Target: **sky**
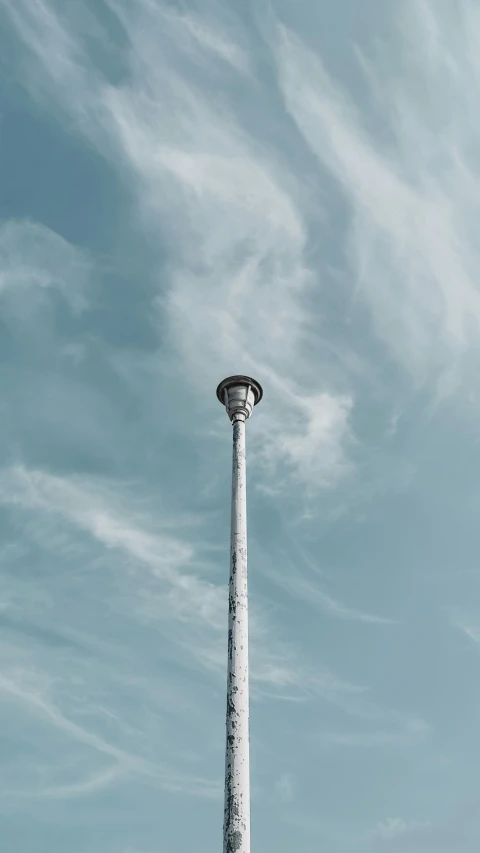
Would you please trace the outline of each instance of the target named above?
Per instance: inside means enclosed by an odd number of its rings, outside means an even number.
[[[262,383],[265,396],[247,424],[251,682],[252,850],[267,853],[475,853],[480,845],[480,570],[479,566],[480,180],[480,3],[472,1],[315,0],[0,0],[0,821],[4,853],[210,853],[222,844],[231,427],[214,391],[228,374],[247,373]]]

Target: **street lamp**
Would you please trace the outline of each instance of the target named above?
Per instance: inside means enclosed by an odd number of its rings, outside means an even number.
[[[217,387],[217,398],[224,405],[233,427],[232,490],[229,595],[226,737],[224,825],[224,853],[250,853],[250,783],[249,760],[249,703],[247,549],[245,428],[247,418],[252,414],[253,408],[262,399],[263,391],[261,385],[250,377],[240,375],[224,379]]]

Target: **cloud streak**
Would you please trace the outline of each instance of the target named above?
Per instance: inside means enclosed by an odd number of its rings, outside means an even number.
[[[222,102],[216,105],[212,80],[202,91],[191,68],[179,63],[180,54],[200,62],[200,69],[219,59],[244,70],[245,48],[191,16],[182,16],[155,3],[108,4],[129,44],[126,80],[116,85],[107,80],[89,57],[88,42],[70,32],[68,21],[46,0],[33,4],[20,0],[15,9],[5,8],[35,70],[35,83],[75,120],[90,140],[113,162],[135,191],[146,230],[161,228],[170,249],[168,289],[162,289],[156,304],[163,324],[167,323],[173,356],[169,368],[178,370],[180,356],[182,375],[190,377],[193,394],[200,382],[217,383],[220,373],[256,373],[268,384],[269,412],[261,416],[261,431],[270,435],[267,454],[256,448],[268,472],[275,474],[277,484],[293,476],[314,491],[337,483],[350,469],[347,453],[353,395],[336,392],[325,379],[319,381],[309,357],[317,333],[309,305],[314,281],[306,259],[307,232],[301,201],[303,190],[286,163],[270,145],[252,137],[239,116]],[[217,87],[221,74],[214,63],[210,69]],[[237,20],[235,30],[241,39],[242,28]]]
[[[38,223],[7,221],[0,226],[0,296],[13,298],[13,305],[21,305],[24,312],[30,310],[38,304],[38,296],[34,292],[54,287],[77,311],[85,306],[86,290],[92,268],[92,264],[85,252],[73,246],[56,233]]]
[[[384,840],[388,841],[402,836],[415,834],[430,827],[429,821],[406,821],[401,818],[387,818],[386,820],[379,823],[372,832],[372,836]]]
[[[464,614],[457,612],[450,615],[450,622],[452,626],[463,633],[475,647],[480,647],[480,627],[475,620],[468,619]]]
[[[0,478],[0,503],[26,513],[43,514],[67,533],[69,526],[88,534],[106,551],[115,550],[126,559],[123,575],[116,574],[116,581],[123,590],[121,601],[126,595],[137,617],[148,625],[157,625],[176,641],[183,652],[223,678],[225,665],[224,638],[226,627],[227,597],[225,588],[207,580],[200,569],[205,565],[201,553],[185,540],[185,528],[181,539],[165,531],[152,530],[147,516],[129,503],[119,487],[90,478],[73,477],[67,478],[18,467],[3,472]],[[303,664],[295,649],[277,633],[260,604],[252,608],[251,637],[254,650],[252,672],[253,689],[258,695],[297,700],[319,697],[348,707],[348,697],[360,690],[331,674],[326,667],[313,667]],[[52,534],[52,528],[41,523],[29,529],[43,547],[70,548],[68,535],[64,543]]]
[[[454,136],[444,124],[441,141],[437,129],[439,120],[446,122],[445,106],[439,103],[438,92],[459,93],[468,74],[469,86],[479,87],[478,63],[469,50],[469,30],[478,23],[478,13],[471,4],[463,4],[454,28],[462,49],[450,53],[442,37],[443,12],[429,3],[402,6],[405,40],[387,56],[381,56],[374,67],[364,62],[372,93],[373,115],[386,122],[391,139],[388,145],[369,132],[354,103],[328,73],[321,60],[294,32],[279,24],[274,45],[280,85],[288,112],[311,151],[340,187],[348,209],[348,240],[352,271],[359,297],[368,304],[375,332],[395,361],[407,372],[417,387],[430,380],[458,377],[459,363],[472,345],[479,349],[480,299],[475,273],[479,260],[477,247],[465,225],[474,204],[478,176],[468,155],[470,135],[465,116],[458,116]],[[422,60],[413,66],[405,60],[421,44],[429,44]]]
[[[331,617],[356,622],[375,625],[391,625],[398,624],[395,620],[385,617],[368,613],[349,607],[332,596],[321,586],[319,582],[315,582],[288,562],[285,570],[281,572],[277,566],[274,570],[267,569],[268,578],[282,588],[292,596],[308,604],[323,613]]]
[[[73,477],[67,478],[17,467],[4,472],[0,478],[0,503],[28,515],[33,511],[54,522],[53,530],[63,530],[66,537],[63,544],[54,536],[53,545],[57,552],[70,542],[69,528],[86,533],[99,543],[104,554],[112,552],[112,604],[126,617],[151,630],[162,632],[169,645],[173,642],[183,664],[201,666],[223,684],[225,673],[226,589],[209,581],[203,576],[206,565],[201,553],[186,541],[186,526],[180,540],[165,531],[152,530],[148,517],[119,486],[90,478]],[[321,700],[336,707],[349,716],[384,726],[387,736],[425,737],[429,727],[421,720],[383,708],[372,701],[366,688],[341,678],[320,661],[310,662],[301,647],[296,647],[273,622],[261,599],[253,602],[250,628],[252,651],[252,694],[254,699],[299,702]],[[44,547],[51,547],[52,527],[41,520],[39,526],[23,526]],[[360,618],[347,610],[348,618]],[[124,556],[121,563],[115,554]],[[168,527],[167,515],[162,523]]]
[[[38,790],[25,788],[20,791],[8,790],[4,795],[10,797],[41,797],[60,799],[90,795],[121,781],[133,774],[148,778],[150,782],[166,790],[174,791],[187,795],[210,797],[220,796],[220,787],[207,779],[182,776],[178,771],[161,766],[138,755],[131,754],[113,745],[95,733],[78,724],[63,714],[61,710],[47,698],[44,685],[38,682],[38,678],[34,672],[14,671],[9,676],[0,677],[0,692],[7,698],[24,708],[27,712],[52,726],[57,732],[80,745],[115,760],[113,765],[83,780],[62,785],[42,785]]]

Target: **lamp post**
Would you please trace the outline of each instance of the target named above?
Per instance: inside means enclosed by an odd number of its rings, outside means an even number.
[[[259,383],[247,376],[232,376],[222,381],[217,388],[217,397],[225,407],[233,427],[232,487],[229,595],[226,738],[224,825],[223,853],[250,853],[250,783],[249,760],[249,703],[247,549],[245,428],[247,419],[264,394]]]

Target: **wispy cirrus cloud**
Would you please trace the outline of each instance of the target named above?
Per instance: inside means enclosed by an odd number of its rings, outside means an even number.
[[[97,479],[77,477],[62,477],[18,467],[4,471],[0,478],[0,504],[27,514],[33,513],[33,520],[23,528],[42,547],[65,553],[75,553],[77,538],[70,538],[68,531],[86,533],[108,553],[112,550],[123,556],[125,570],[116,574],[118,606],[123,611],[128,600],[128,612],[149,626],[158,626],[188,656],[223,678],[225,665],[224,638],[226,629],[227,593],[225,586],[208,580],[208,548],[202,552],[201,543],[194,546],[192,537],[187,538],[188,522],[186,518],[180,538],[172,531],[162,530],[118,487]],[[293,646],[270,624],[267,614],[260,603],[252,607],[251,635],[254,651],[252,671],[253,688],[257,695],[297,700],[319,697],[348,708],[350,699],[364,690],[337,677],[324,666],[313,666],[303,662]]]
[[[478,350],[480,319],[480,300],[476,272],[480,259],[468,222],[477,204],[478,171],[471,153],[472,128],[462,99],[467,79],[470,92],[480,85],[477,58],[471,47],[470,33],[478,29],[478,10],[470,3],[463,4],[454,22],[433,3],[405,4],[399,16],[405,40],[397,42],[394,52],[379,55],[375,64],[363,61],[371,101],[367,124],[349,95],[329,75],[319,56],[295,33],[279,24],[274,45],[280,83],[287,109],[311,151],[336,182],[345,198],[351,271],[359,298],[367,303],[375,331],[392,357],[410,376],[416,388],[428,381],[457,382],[461,359],[473,345]],[[445,18],[453,25],[455,37],[448,46],[443,37]],[[371,130],[380,119],[388,133],[381,136]],[[454,124],[448,111],[452,102],[459,105]],[[451,97],[442,101],[438,93],[448,90]],[[417,53],[420,43],[429,47]]]
[[[146,777],[150,783],[169,791],[178,791],[185,795],[216,797],[220,795],[220,786],[208,779],[191,777],[179,773],[177,768],[169,767],[138,754],[131,753],[110,742],[96,732],[81,725],[65,714],[52,700],[48,694],[54,688],[53,679],[47,679],[52,683],[48,684],[36,669],[16,668],[6,664],[4,668],[6,675],[0,679],[0,692],[4,697],[4,704],[8,701],[14,703],[20,711],[51,727],[57,736],[80,745],[85,756],[85,749],[114,760],[111,765],[72,782],[67,761],[67,780],[60,784],[51,784],[52,762],[40,773],[38,788],[24,782],[18,790],[8,785],[4,786],[3,796],[6,800],[24,798],[68,799],[92,795],[111,786],[125,781],[132,775]],[[62,761],[57,761],[57,775],[62,769]]]
[[[86,289],[90,279],[92,263],[85,251],[75,247],[59,235],[43,225],[28,221],[4,221],[0,227],[0,296],[9,299],[12,306],[22,306],[22,319],[38,306],[39,296],[44,289],[55,288],[77,311],[86,305]]]
[[[27,799],[32,798],[59,800],[69,799],[92,796],[127,778],[128,772],[119,764],[107,768],[76,782],[69,782],[62,785],[60,784],[48,786],[41,785],[36,789],[30,791],[26,790],[15,792],[8,792],[8,796],[23,797]]]
[[[407,821],[401,818],[388,818],[382,821],[376,826],[372,832],[372,836],[384,840],[392,840],[399,837],[417,833],[430,827],[430,822],[426,821],[414,821],[416,820]]]
[[[90,476],[61,476],[17,466],[0,473],[0,505],[22,533],[25,550],[37,553],[38,578],[30,578],[28,585],[11,585],[7,572],[0,615],[4,640],[0,652],[3,663],[1,685],[4,713],[11,707],[49,733],[48,742],[66,742],[59,759],[33,753],[29,765],[9,776],[5,804],[27,799],[66,800],[97,796],[135,780],[171,793],[213,799],[220,796],[220,782],[201,775],[188,751],[184,758],[177,740],[167,749],[163,734],[169,715],[186,720],[194,742],[196,728],[208,742],[212,722],[195,693],[195,721],[191,717],[191,694],[200,672],[209,673],[214,691],[224,686],[226,589],[209,578],[211,551],[197,542],[197,519],[172,517],[157,505],[149,511],[144,496],[137,501],[128,484]],[[325,703],[369,726],[384,725],[389,732],[411,725],[408,719],[373,704],[367,688],[347,682],[318,661],[310,662],[301,647],[289,642],[258,600],[252,604],[252,695],[255,700]],[[165,675],[158,687],[149,675],[160,655],[187,673],[187,692]],[[77,609],[75,589],[82,596],[93,594],[87,623],[85,607]],[[11,551],[7,564],[18,575],[15,565],[26,555]],[[290,797],[288,781],[283,780],[280,788],[283,797]]]
[[[459,611],[456,611],[450,614],[450,624],[465,635],[474,646],[480,647],[480,626],[476,619],[469,618],[466,614]]]
[[[330,617],[368,624],[385,625],[399,624],[394,619],[364,612],[348,606],[327,592],[325,578],[322,584],[318,578],[312,577],[294,566],[290,561],[284,560],[284,568],[266,569],[269,579],[294,597],[306,603]]]
[[[100,552],[85,552],[91,562],[108,560],[110,583],[110,607],[154,633],[159,632],[176,648],[176,659],[189,667],[200,665],[223,683],[225,666],[226,588],[209,579],[208,542],[206,549],[187,536],[188,524],[183,525],[181,539],[168,526],[168,515],[164,516],[162,531],[134,499],[128,488],[90,477],[62,477],[18,467],[4,471],[0,477],[0,504],[26,515],[25,533],[44,548],[55,549],[56,553],[75,554],[78,533],[86,534],[101,546]],[[384,725],[389,736],[424,737],[428,732],[428,725],[418,718],[385,709],[375,703],[366,687],[352,683],[331,671],[325,663],[310,660],[303,649],[290,641],[272,620],[262,599],[252,602],[251,625],[252,665],[252,693],[255,698],[299,702],[321,700],[370,725]],[[40,519],[27,522],[31,512]]]
[[[242,33],[236,25],[234,20],[230,21],[231,35],[228,31],[229,27],[225,25],[221,27],[217,15],[211,23],[207,17],[198,15],[193,12],[173,12],[166,7],[160,7],[156,10],[175,31],[184,30],[177,42],[188,48],[188,44],[185,40],[185,32],[190,35],[196,49],[200,48],[229,64],[239,72],[250,73],[250,56],[247,48],[239,43],[239,37]],[[111,2],[111,6],[118,14],[122,8],[122,4]],[[128,20],[123,14],[123,21]]]
[[[284,159],[271,145],[252,135],[240,116],[228,108],[208,78],[204,89],[198,85],[197,72],[177,59],[186,55],[198,62],[200,75],[208,68],[218,86],[221,78],[214,62],[228,60],[233,72],[242,74],[242,85],[254,85],[244,78],[245,48],[240,42],[242,30],[240,23],[227,34],[198,23],[193,15],[180,15],[155,3],[108,3],[128,43],[128,64],[120,84],[108,81],[90,57],[87,40],[69,30],[69,19],[47,0],[33,5],[23,1],[7,12],[28,56],[31,68],[36,68],[34,91],[47,93],[119,170],[135,191],[147,234],[161,228],[170,248],[168,287],[161,290],[157,305],[163,324],[167,323],[172,350],[171,370],[178,370],[178,356],[194,391],[203,382],[216,383],[220,374],[239,371],[258,374],[268,383],[269,412],[261,417],[270,439],[264,461],[267,471],[274,471],[278,482],[291,475],[315,490],[337,483],[349,470],[345,443],[349,441],[352,394],[338,393],[324,378],[318,379],[309,357],[316,331],[309,304],[313,279],[307,261],[307,230],[301,203],[303,189]],[[287,394],[289,412],[278,429]]]

